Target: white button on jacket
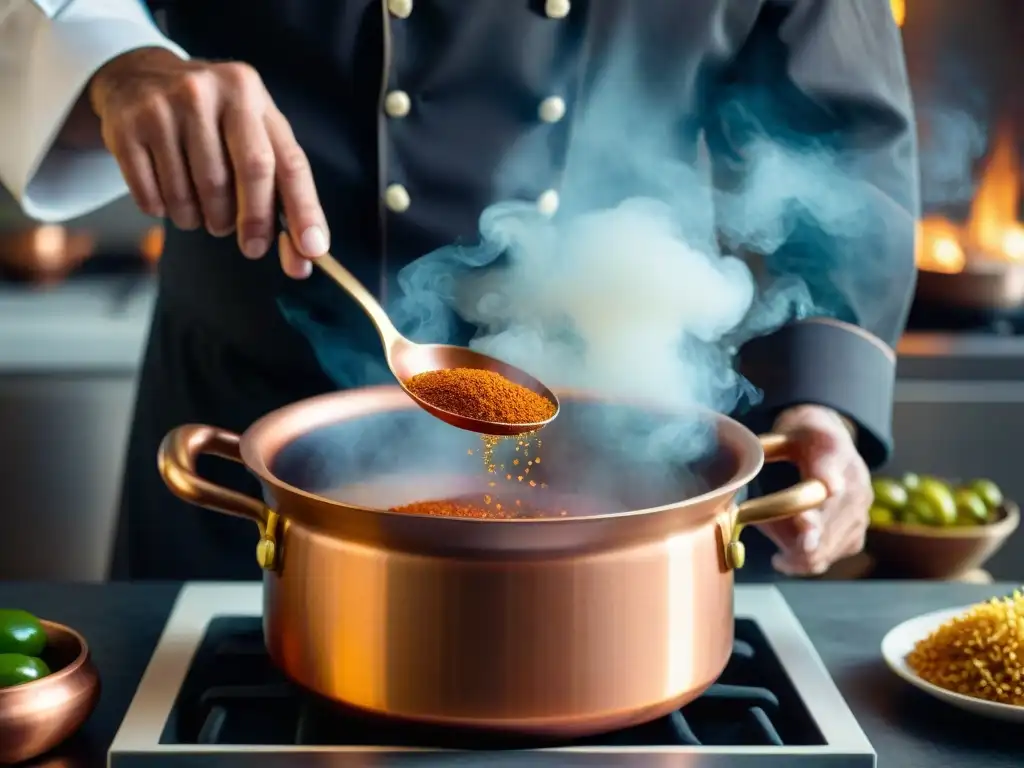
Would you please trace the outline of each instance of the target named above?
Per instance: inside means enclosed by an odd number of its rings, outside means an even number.
[[[537,199],[537,208],[540,213],[546,216],[553,216],[558,210],[560,203],[560,198],[557,190],[549,189],[541,194]]]
[[[569,0],[546,0],[545,7],[545,12],[548,17],[554,19],[562,19],[568,16],[571,8],[571,4]]]
[[[384,198],[385,203],[389,210],[396,213],[404,213],[410,207],[411,201],[409,194],[405,187],[399,184],[391,184],[386,188]]]
[[[407,18],[411,15],[413,8],[413,0],[388,0],[387,4],[389,12],[395,17],[403,19]]]
[[[186,53],[162,35],[138,0],[72,0],[68,2],[21,0],[0,0],[0,181],[14,196],[28,216],[44,221],[58,222],[84,215],[128,193],[115,159],[105,150],[69,150],[52,147],[67,115],[92,75],[105,63],[126,52],[143,47],[161,47],[187,59]]]
[[[563,118],[566,112],[566,105],[564,100],[557,96],[552,96],[543,100],[540,104],[538,109],[538,113],[541,120],[547,123],[557,123]]]
[[[393,118],[403,118],[407,116],[411,109],[411,100],[408,94],[404,91],[396,90],[388,93],[385,98],[384,104],[384,108],[387,115]]]

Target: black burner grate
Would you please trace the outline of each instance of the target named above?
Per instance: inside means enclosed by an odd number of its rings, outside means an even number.
[[[544,743],[383,721],[343,709],[299,689],[284,678],[267,657],[259,618],[224,617],[213,620],[188,672],[160,741],[164,744],[271,745],[416,747],[447,749],[519,749],[558,746],[749,746],[772,747],[825,744],[822,736],[757,624],[747,619],[737,619],[733,654],[721,679],[696,701],[664,718],[616,732],[567,743]]]

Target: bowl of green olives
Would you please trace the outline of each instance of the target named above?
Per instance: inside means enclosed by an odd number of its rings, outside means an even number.
[[[100,692],[100,682],[85,639],[76,631],[66,626],[37,618],[24,610],[0,609],[0,765],[14,764],[35,758],[56,747],[79,729],[94,709]]]
[[[901,477],[874,477],[872,484],[874,499],[871,509],[865,549],[885,571],[911,577],[935,579],[953,579],[980,567],[1000,548],[1019,525],[1020,513],[1018,506],[1005,498],[999,486],[988,478],[959,481],[909,473]]]

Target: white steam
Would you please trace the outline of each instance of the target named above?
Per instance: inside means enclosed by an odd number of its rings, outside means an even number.
[[[705,361],[692,341],[716,344],[745,317],[754,296],[754,279],[739,259],[714,256],[694,249],[683,238],[674,212],[663,202],[636,198],[610,209],[586,213],[556,222],[536,213],[533,206],[512,203],[493,206],[481,219],[481,234],[488,243],[501,243],[508,264],[481,274],[466,273],[455,290],[455,307],[461,316],[482,330],[471,346],[526,369],[553,386],[593,390],[614,400],[641,399],[669,406],[700,404],[723,407],[722,396],[737,386],[730,368]],[[409,284],[416,283],[414,266]]]

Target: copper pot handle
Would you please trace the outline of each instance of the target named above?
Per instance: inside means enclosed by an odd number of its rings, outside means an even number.
[[[784,490],[746,501],[736,507],[725,553],[725,562],[729,568],[740,569],[745,561],[745,548],[739,538],[744,526],[763,523],[794,516],[802,512],[820,507],[829,497],[828,488],[820,481],[815,479],[802,481]],[[769,433],[759,436],[764,453],[766,463],[794,460],[795,444],[789,435]]]
[[[204,454],[213,455],[239,463],[242,461],[239,448],[240,437],[232,432],[206,425],[190,424],[174,428],[164,437],[158,452],[158,469],[167,486],[178,498],[208,509],[250,520],[257,525],[261,538],[257,546],[257,562],[266,570],[273,570],[277,554],[276,533],[279,517],[260,500],[215,484],[201,477],[196,470],[197,457]]]

